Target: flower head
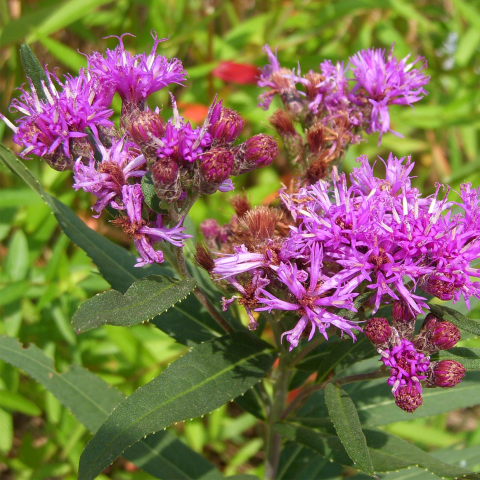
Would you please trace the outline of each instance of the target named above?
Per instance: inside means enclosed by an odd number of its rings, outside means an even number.
[[[385,50],[379,49],[371,49],[363,50],[350,58],[354,78],[356,82],[352,89],[351,99],[362,88],[365,92],[365,96],[372,108],[369,126],[366,133],[380,131],[380,137],[388,131],[400,136],[402,136],[390,129],[389,105],[397,104],[402,105],[411,105],[421,99],[428,92],[423,88],[429,81],[430,77],[426,76],[423,71],[427,66],[426,62],[422,57],[418,57],[414,62],[408,63],[410,55],[400,60],[393,56],[393,44],[389,54],[385,60]],[[422,62],[420,69],[412,69],[417,62]]]
[[[97,52],[87,56],[89,71],[104,84],[109,85],[120,95],[123,101],[138,105],[142,105],[151,94],[173,83],[182,84],[186,77],[186,73],[180,61],[175,58],[171,59],[156,54],[158,45],[167,39],[159,39],[153,34],[154,45],[149,55],[144,53],[133,55],[125,49],[123,41],[125,34],[118,38],[120,44],[113,50],[107,49],[105,56]]]

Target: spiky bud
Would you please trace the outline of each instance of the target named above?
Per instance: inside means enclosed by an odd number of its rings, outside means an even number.
[[[128,131],[135,142],[141,145],[150,142],[152,137],[161,138],[164,134],[164,125],[160,116],[156,113],[147,109],[146,111],[139,111],[130,117],[127,127]]]
[[[216,185],[224,181],[231,175],[233,166],[234,158],[232,153],[225,148],[217,147],[203,154],[200,158],[200,170],[204,179],[207,183]]]
[[[215,262],[207,249],[202,244],[197,244],[196,249],[195,259],[198,265],[204,269],[209,273],[212,271],[215,266]]]
[[[432,369],[433,375],[433,383],[437,386],[444,388],[450,388],[455,386],[461,381],[465,374],[465,367],[460,363],[456,361],[452,360],[442,360],[435,364],[434,364]]]
[[[276,142],[271,136],[263,134],[259,134],[252,137],[242,144],[235,148],[234,153],[234,162],[233,175],[239,175],[269,165],[278,154],[278,147]]]
[[[239,218],[243,217],[246,213],[252,209],[252,208],[245,194],[241,194],[235,196],[230,199],[231,204],[234,209],[237,216]]]
[[[410,387],[410,389],[408,385],[403,385],[398,388],[395,398],[395,402],[397,406],[408,413],[412,413],[419,407],[423,404],[423,400],[421,395],[419,391],[414,387]]]
[[[291,115],[283,109],[278,109],[269,119],[270,124],[274,127],[282,139],[285,148],[289,156],[297,161],[303,152],[303,140],[300,134],[296,130]]]
[[[377,347],[383,347],[387,346],[392,336],[392,330],[387,319],[379,317],[374,317],[369,319],[366,323],[364,327],[364,332],[365,336],[369,339],[371,343]]]
[[[461,334],[459,330],[453,323],[446,321],[441,321],[436,324],[433,330],[431,337],[431,342],[440,350],[447,350],[455,346],[456,343],[460,340]]]
[[[404,301],[400,300],[393,301],[392,316],[392,321],[394,326],[397,330],[401,338],[405,338],[410,339],[414,332],[416,316],[412,314],[412,313],[408,306]]]
[[[231,146],[239,136],[243,127],[243,121],[240,116],[236,111],[222,107],[220,102],[215,107],[212,115],[211,124],[208,130],[212,138],[212,146]]]

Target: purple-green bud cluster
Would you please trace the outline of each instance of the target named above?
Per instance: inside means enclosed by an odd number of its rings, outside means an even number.
[[[233,190],[233,185],[229,179],[230,175],[239,175],[270,164],[279,151],[274,139],[267,135],[257,135],[249,139],[244,143],[234,147],[235,142],[243,129],[243,121],[238,113],[222,106],[222,102],[213,102],[206,119],[201,127],[194,128],[180,117],[173,99],[174,117],[165,123],[157,113],[149,110],[130,109],[120,121],[140,148],[151,172],[156,192],[159,198],[168,203],[176,201],[189,192],[212,194],[218,190],[223,191]]]
[[[437,362],[430,362],[430,355],[441,350],[447,350],[455,346],[460,339],[460,331],[453,323],[444,320],[430,313],[426,317],[418,334],[412,337],[415,327],[416,318],[410,311],[405,303],[400,301],[395,301],[392,310],[392,326],[386,318],[372,317],[366,323],[363,330],[365,335],[378,350],[382,357],[382,361],[385,366],[390,368],[390,376],[387,383],[391,385],[396,404],[403,410],[411,413],[422,404],[422,386],[433,387],[451,388],[458,384],[465,374],[465,367],[459,362],[452,360],[444,360]]]

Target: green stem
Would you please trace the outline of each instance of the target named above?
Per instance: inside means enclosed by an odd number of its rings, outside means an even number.
[[[230,333],[234,331],[232,327],[222,315],[218,311],[200,287],[196,286],[193,291],[193,293],[214,319],[222,328],[225,332]],[[171,262],[179,274],[183,278],[192,278],[188,271],[182,246],[180,247],[173,247],[175,254],[175,262]]]
[[[266,441],[265,454],[266,458],[265,465],[265,480],[275,480],[280,456],[281,446],[281,436],[274,431],[275,424],[280,420],[283,409],[284,411],[288,391],[290,368],[290,354],[284,345],[281,344],[281,338],[282,330],[279,322],[277,318],[268,318],[275,336],[275,340],[280,351],[279,363],[275,372],[273,393],[267,419],[266,432]]]
[[[264,480],[275,480],[280,456],[281,439],[279,434],[274,431],[275,423],[280,420],[282,412],[284,408],[288,390],[289,376],[289,368],[287,355],[281,353],[278,366],[276,373],[271,407],[269,413],[266,428],[266,449],[265,454],[266,456]]]
[[[329,383],[335,383],[340,386],[351,383],[385,377],[390,375],[389,371],[382,368],[374,372],[347,376],[337,380],[333,379],[317,384],[312,385],[306,388],[296,396],[283,412],[280,418],[285,419],[289,414],[300,406],[310,395],[316,391],[324,389]]]
[[[295,366],[296,365],[302,360],[312,351],[318,346],[325,341],[324,337],[320,335],[318,335],[315,339],[311,340],[305,348],[301,351],[297,357],[295,357],[291,363],[291,367]]]

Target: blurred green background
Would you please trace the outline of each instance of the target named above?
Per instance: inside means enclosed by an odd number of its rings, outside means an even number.
[[[125,37],[125,43],[134,53],[151,50],[151,29],[170,40],[160,45],[160,54],[181,59],[190,75],[186,87],[173,89],[184,115],[197,123],[217,92],[227,106],[238,110],[246,120],[245,135],[261,132],[273,133],[267,122],[268,113],[256,108],[258,89],[254,84],[243,84],[227,61],[262,66],[266,60],[261,47],[267,43],[277,48],[282,65],[293,69],[300,61],[303,71],[317,68],[322,59],[344,60],[360,49],[372,47],[388,48],[394,43],[397,57],[422,55],[428,59],[429,95],[412,109],[396,107],[392,114],[392,128],[404,134],[404,140],[387,133],[379,149],[376,134],[349,150],[343,167],[349,172],[359,154],[367,154],[371,160],[392,152],[398,156],[413,155],[417,185],[425,194],[432,193],[436,182],[448,183],[456,190],[465,180],[477,186],[480,180],[479,132],[480,126],[480,2],[457,0],[340,0],[336,1],[200,0],[50,0],[38,1],[0,0],[0,111],[6,115],[16,87],[25,82],[18,54],[19,44],[26,40],[38,57],[62,75],[87,64],[80,52],[103,51],[116,46],[116,40],[104,37],[130,32],[136,37]],[[54,358],[59,371],[72,362],[83,365],[128,394],[157,375],[186,349],[149,324],[129,328],[105,327],[75,337],[69,320],[80,303],[96,293],[109,288],[87,256],[62,233],[48,207],[29,188],[0,165],[0,332],[37,345]],[[79,456],[89,436],[84,427],[41,386],[8,365],[0,362],[0,479],[5,480],[75,479]],[[203,453],[226,473],[261,473],[262,430],[255,418],[231,404],[203,418],[170,429],[195,450]],[[384,427],[428,450],[447,446],[480,444],[479,407]],[[128,242],[108,222],[108,218],[91,219],[92,197],[72,190],[71,174],[52,171],[39,161],[27,162],[47,190],[72,207],[94,229],[129,248]],[[291,173],[281,155],[276,165],[253,175],[236,179],[237,190],[245,189],[254,205],[272,198],[282,181],[287,181]],[[201,200],[191,212],[194,225],[210,216],[226,223],[232,213],[223,193]],[[153,478],[121,459],[104,473],[103,478],[128,479]],[[159,105],[169,115],[168,93],[160,92],[149,99],[150,106]],[[13,149],[10,131],[0,122],[0,140]],[[468,345],[480,346],[478,339],[470,339]],[[113,105],[119,113],[119,100]]]

